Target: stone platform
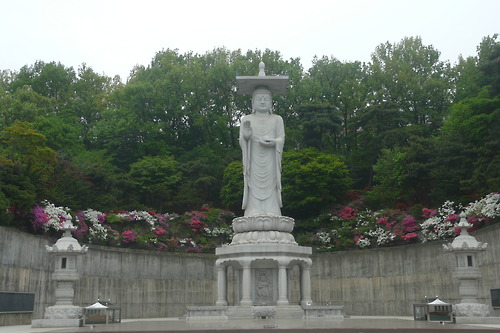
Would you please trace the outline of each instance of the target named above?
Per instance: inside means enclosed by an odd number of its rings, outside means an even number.
[[[497,323],[479,324],[441,324],[437,322],[416,321],[411,317],[387,317],[365,316],[354,316],[343,320],[327,319],[263,319],[225,320],[221,321],[213,320],[189,321],[179,318],[124,319],[121,323],[96,325],[62,329],[38,328],[32,328],[28,325],[14,326],[0,326],[0,333],[38,333],[49,332],[53,333],[100,332],[154,332],[185,333],[189,332],[202,333],[230,333],[234,332],[247,333],[265,333],[270,332],[293,333],[361,333],[408,333],[412,332],[419,333],[498,333],[500,329],[500,317]]]
[[[420,333],[498,333],[500,328],[500,322],[480,325],[476,324],[441,324],[437,322],[414,321],[412,317],[386,317],[364,316],[355,316],[340,320],[318,319],[266,319],[244,320],[229,320],[219,321],[215,320],[190,322],[181,318],[126,319],[119,323],[97,325],[63,329],[33,328],[27,325],[17,326],[6,326],[0,327],[0,333],[40,333],[44,332],[59,333],[91,332],[95,333],[102,332],[154,332],[185,333],[189,332],[202,333],[266,333],[270,332],[293,333],[407,333]]]

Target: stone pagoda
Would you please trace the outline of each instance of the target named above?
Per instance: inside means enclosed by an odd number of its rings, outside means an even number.
[[[461,229],[460,235],[455,238],[452,243],[447,244],[443,244],[444,249],[454,254],[456,259],[456,265],[452,275],[459,280],[459,287],[460,303],[453,305],[453,310],[456,317],[485,317],[489,315],[489,306],[478,303],[479,285],[479,281],[482,275],[478,263],[478,253],[486,250],[487,243],[478,242],[473,236],[469,235],[467,229],[473,226],[466,220],[465,214],[462,212],[460,215],[460,221],[457,227]]]
[[[217,288],[218,292],[216,306],[224,307],[230,305],[227,311],[227,318],[275,317],[280,318],[302,318],[304,314],[303,306],[311,306],[310,268],[312,263],[310,256],[312,252],[310,247],[299,246],[291,233],[294,227],[294,218],[281,215],[281,158],[284,142],[284,129],[282,117],[272,113],[272,95],[286,93],[289,80],[288,76],[266,76],[264,63],[260,62],[258,76],[237,76],[238,90],[240,94],[252,96],[252,114],[242,117],[240,128],[240,144],[242,151],[244,186],[243,204],[244,216],[235,218],[232,223],[235,234],[230,244],[216,249]],[[297,267],[300,272],[300,302],[289,303],[291,270]],[[230,267],[234,275],[231,291],[235,294],[228,305],[228,271]]]
[[[44,319],[32,320],[32,327],[77,327],[82,325],[82,314],[83,310],[81,307],[73,305],[74,291],[74,284],[79,278],[79,274],[77,271],[77,257],[87,253],[87,246],[81,246],[76,239],[72,237],[71,232],[77,228],[70,223],[72,222],[67,220],[62,224],[63,235],[52,247],[46,246],[47,253],[55,258],[55,270],[52,275],[52,279],[55,283],[55,305],[45,308]]]

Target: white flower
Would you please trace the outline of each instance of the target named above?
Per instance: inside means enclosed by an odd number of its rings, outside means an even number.
[[[369,230],[368,235],[374,238],[376,238],[377,244],[378,245],[384,245],[395,239],[396,235],[390,231],[379,227],[374,230]]]
[[[371,241],[367,238],[360,238],[356,243],[356,245],[360,247],[361,248],[369,247],[371,245]]]
[[[65,207],[57,207],[53,204],[46,200],[41,203],[45,206],[44,211],[47,215],[49,219],[43,226],[44,230],[47,231],[51,228],[55,230],[60,230],[64,221],[72,222],[72,217],[69,212],[69,208]]]
[[[471,203],[466,207],[465,212],[467,216],[472,216],[493,218],[500,217],[500,193],[490,193],[480,200]]]
[[[203,230],[207,236],[213,237],[217,237],[221,235],[233,236],[233,232],[232,229],[225,227],[214,227],[213,229],[205,228]]]
[[[324,231],[320,232],[319,231],[316,235],[322,243],[329,243],[331,242],[331,238],[329,233]]]
[[[107,231],[104,227],[99,221],[99,216],[105,215],[102,212],[91,209],[88,209],[83,212],[86,221],[90,222],[89,232],[91,240],[92,239],[98,239],[105,240],[107,237]]]
[[[144,220],[150,225],[151,229],[153,229],[158,220],[157,217],[156,217],[145,211],[132,211],[128,213],[121,213],[117,214],[118,217],[125,220],[127,219],[138,220]]]

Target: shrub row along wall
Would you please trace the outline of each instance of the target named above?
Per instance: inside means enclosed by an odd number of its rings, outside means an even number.
[[[458,302],[458,281],[452,277],[451,270],[454,265],[454,256],[443,251],[441,242],[369,250],[327,253],[312,255],[313,264],[311,272],[312,298],[318,304],[343,304],[348,315],[412,315],[412,303],[422,302],[424,297],[439,295],[441,299],[450,302]],[[74,304],[85,306],[93,303],[99,298],[121,304],[123,318],[177,317],[185,314],[185,307],[189,305],[214,305],[216,298],[215,256],[204,254],[178,254],[111,248],[91,245],[88,254],[78,258],[78,263],[81,279],[76,285]],[[36,294],[33,318],[43,318],[44,307],[54,304],[54,287],[49,278],[54,265],[45,251],[45,245],[53,245],[55,239],[27,234],[18,231],[0,227],[0,291],[32,292]],[[474,234],[477,239],[489,243],[487,251],[478,255],[483,276],[480,282],[480,302],[491,305],[489,289],[500,288],[500,224],[479,231]],[[292,300],[296,299],[298,282],[292,273],[291,288]]]

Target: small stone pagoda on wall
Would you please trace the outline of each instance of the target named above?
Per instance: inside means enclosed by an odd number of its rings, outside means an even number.
[[[481,277],[481,272],[479,266],[478,255],[481,251],[485,251],[487,247],[487,243],[478,242],[475,238],[468,233],[467,229],[473,226],[466,220],[465,214],[461,212],[460,221],[457,227],[461,230],[460,234],[454,239],[452,243],[447,244],[443,244],[444,250],[455,254],[456,264],[452,275],[460,281],[459,287],[460,303],[453,305],[453,310],[457,319],[461,317],[485,317],[489,316],[489,306],[478,303],[479,285],[479,281]]]
[[[235,234],[230,244],[216,249],[218,258],[216,262],[218,295],[215,306],[227,306],[228,270],[231,267],[235,277],[231,282],[236,284],[232,289],[236,295],[234,303],[227,312],[228,318],[242,318],[275,315],[279,318],[296,317],[302,318],[304,312],[301,306],[311,305],[310,269],[312,262],[310,258],[312,251],[310,247],[299,246],[291,233],[294,227],[294,218],[281,215],[281,161],[285,135],[282,117],[272,113],[272,95],[283,94],[287,91],[288,76],[266,76],[264,64],[260,63],[258,76],[237,76],[239,94],[252,96],[252,114],[242,117],[240,128],[240,144],[242,151],[244,185],[243,208],[245,212],[244,216],[235,218],[232,223]],[[300,269],[300,304],[290,304],[289,288],[291,271],[296,267]]]
[[[77,257],[87,253],[87,246],[81,246],[76,239],[72,237],[71,232],[77,228],[71,224],[71,221],[67,220],[62,224],[63,236],[52,246],[46,246],[47,253],[54,258],[55,268],[52,278],[55,284],[55,304],[45,309],[44,319],[32,320],[32,327],[77,327],[82,325],[82,314],[83,310],[81,307],[73,305],[74,291],[74,283],[79,280],[79,274],[77,270]]]

